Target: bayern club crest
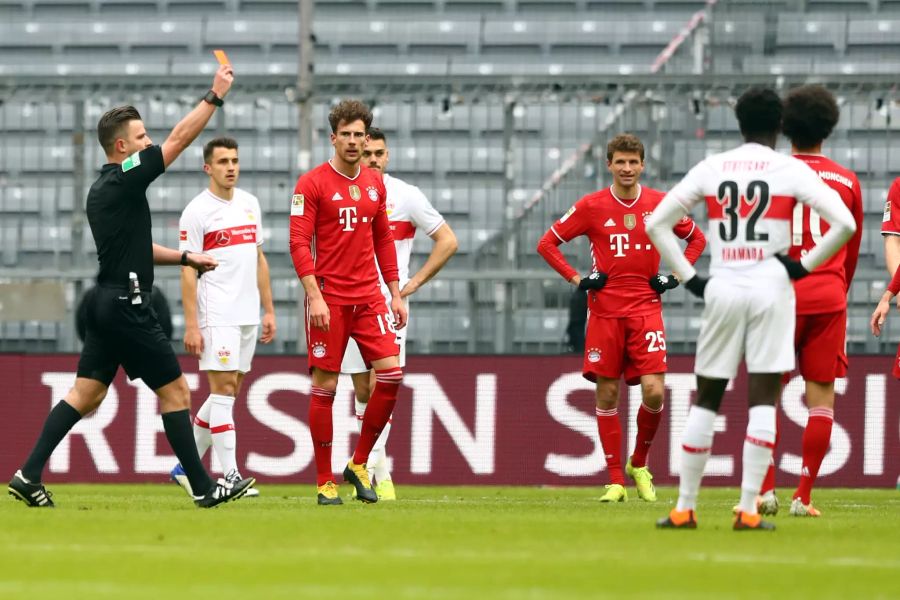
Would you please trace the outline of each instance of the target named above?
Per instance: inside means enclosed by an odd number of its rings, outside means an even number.
[[[642,221],[646,226],[646,224],[650,217],[652,213],[652,211],[646,211],[642,213]]]
[[[318,342],[313,345],[312,350],[312,355],[316,358],[323,358],[326,354],[326,344]]]
[[[601,358],[601,350],[598,348],[590,348],[587,354],[587,358],[589,362],[594,363],[600,362]]]
[[[367,189],[367,194],[370,200],[374,202],[378,201],[380,197],[377,189],[373,186],[369,186]]]

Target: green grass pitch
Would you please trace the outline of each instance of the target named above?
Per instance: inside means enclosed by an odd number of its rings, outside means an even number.
[[[400,501],[369,506],[350,501],[342,507],[316,507],[313,486],[260,485],[261,498],[240,500],[211,511],[197,510],[175,485],[50,485],[58,506],[55,510],[30,509],[8,497],[0,501],[0,598],[168,599],[394,598],[516,598],[754,598],[900,598],[900,493],[893,490],[817,490],[816,497],[823,519],[791,518],[783,504],[775,533],[731,531],[730,511],[738,493],[733,489],[703,489],[697,531],[656,531],[653,522],[671,508],[676,492],[671,488],[659,489],[660,502],[648,505],[635,499],[619,505],[600,505],[598,488],[399,487]]]

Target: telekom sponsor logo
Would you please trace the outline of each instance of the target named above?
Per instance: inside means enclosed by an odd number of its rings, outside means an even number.
[[[598,438],[592,384],[579,376],[580,357],[428,357],[409,357],[388,447],[395,482],[430,484],[598,485],[606,482],[604,454]],[[120,373],[99,411],[78,423],[50,459],[46,481],[163,482],[176,460],[166,442],[155,395],[141,382],[128,382]],[[241,469],[265,481],[313,483],[313,449],[306,420],[311,384],[303,357],[257,357],[234,409]],[[900,384],[885,373],[892,361],[884,357],[854,357],[848,378],[836,382],[837,400],[831,446],[819,473],[820,486],[894,486],[900,466],[887,459],[900,453],[900,405],[885,401],[900,394]],[[12,393],[0,406],[0,473],[12,474],[27,455],[51,406],[65,395],[74,380],[75,355],[1,355],[0,372]],[[681,451],[680,436],[696,386],[690,357],[670,356],[663,422],[650,453],[650,466],[659,485],[676,483]],[[707,485],[738,485],[746,422],[746,376],[740,375],[726,395],[707,469]],[[800,440],[808,414],[802,400],[803,382],[796,376],[785,390],[779,412],[780,442],[777,454],[780,487],[794,486],[801,469]],[[350,378],[342,378],[334,399],[334,470],[340,473],[357,440]],[[624,390],[618,411],[630,450],[637,430],[633,417],[641,402],[639,387]],[[208,392],[204,376],[197,373],[195,360],[183,360],[196,409]]]
[[[204,235],[203,246],[203,251],[207,250],[248,243],[256,244],[256,225],[245,225],[208,232]]]

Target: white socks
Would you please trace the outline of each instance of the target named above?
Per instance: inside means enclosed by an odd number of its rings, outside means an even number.
[[[210,411],[211,404],[208,397],[195,416],[193,422],[193,431],[196,445],[199,457],[202,459],[212,444],[212,437],[209,429]]]
[[[707,461],[709,457],[714,435],[714,424],[717,413],[693,404],[690,409],[682,436],[682,445],[679,488],[679,496],[676,509],[680,511],[687,510],[695,510],[700,484]]]
[[[202,459],[208,448],[212,445],[225,475],[237,468],[236,455],[236,435],[233,416],[234,397],[214,394],[210,394],[198,412],[194,422],[194,435],[198,453]]]
[[[391,479],[386,457],[385,447],[391,427],[391,421],[389,420],[376,441],[369,455],[367,466],[370,478],[374,476],[375,480],[379,482]],[[355,400],[355,410],[357,418],[357,425],[358,431],[361,431],[363,417],[367,404]]]
[[[776,411],[774,406],[762,405],[750,407],[747,432],[743,448],[743,468],[739,509],[748,514],[757,514],[756,499],[772,457],[776,433]]]

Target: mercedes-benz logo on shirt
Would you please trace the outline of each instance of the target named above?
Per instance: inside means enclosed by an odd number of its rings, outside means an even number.
[[[217,245],[222,246],[226,245],[230,242],[231,236],[230,231],[222,230],[216,233],[215,242],[216,240]]]

